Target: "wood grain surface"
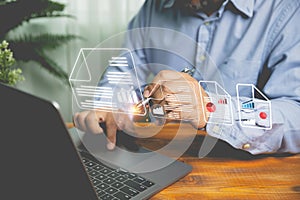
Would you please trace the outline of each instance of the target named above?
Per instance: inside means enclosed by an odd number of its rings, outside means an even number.
[[[293,200],[300,199],[300,154],[274,154],[253,156],[244,151],[234,149],[225,142],[218,141],[210,153],[202,159],[198,158],[198,154],[199,148],[204,139],[205,132],[199,130],[191,146],[179,160],[187,163],[193,166],[192,172],[177,182],[163,190],[151,198],[153,200],[169,200],[174,199],[178,200],[197,199],[270,199],[274,200],[279,199],[288,199]],[[137,142],[138,144],[154,150],[159,148],[169,143],[178,130],[178,125],[174,124],[169,124],[160,130],[157,134],[150,138],[139,139]],[[148,129],[141,127],[141,133]],[[187,130],[192,127],[185,125]]]

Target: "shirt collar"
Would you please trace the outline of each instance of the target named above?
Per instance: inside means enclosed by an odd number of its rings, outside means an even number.
[[[163,3],[163,7],[166,8],[170,8],[174,5],[175,1],[176,0],[165,0]]]
[[[254,6],[254,0],[231,0],[231,1],[236,8],[241,12],[248,16],[248,17],[252,17],[253,16]]]
[[[254,4],[254,0],[231,0],[231,1],[236,8],[243,13],[249,17],[251,17],[253,16]],[[173,6],[175,2],[175,0],[165,0],[163,3],[163,7],[165,8],[169,8]]]

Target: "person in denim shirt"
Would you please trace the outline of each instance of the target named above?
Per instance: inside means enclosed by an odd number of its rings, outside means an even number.
[[[300,17],[300,0],[283,1],[279,0],[267,0],[261,1],[251,0],[146,0],[139,12],[131,21],[128,27],[128,32],[124,46],[133,50],[138,75],[141,85],[145,85],[149,73],[156,75],[155,79],[170,76],[177,71],[182,71],[185,66],[192,67],[196,69],[192,76],[194,81],[205,80],[213,80],[220,81],[225,90],[232,96],[234,124],[230,126],[221,126],[216,128],[215,124],[203,123],[196,128],[205,127],[207,134],[225,141],[237,149],[242,149],[253,154],[281,152],[289,152],[296,153],[300,152],[300,124],[298,120],[300,113],[300,27],[297,21]],[[237,83],[253,84],[258,88],[271,100],[272,108],[272,129],[268,130],[260,129],[250,129],[241,126],[238,121],[238,112],[236,95],[236,87]],[[95,133],[102,132],[101,128],[94,122],[98,122],[99,116],[113,127],[108,135],[110,140],[108,148],[113,150],[114,146],[116,125],[110,122],[111,118],[101,112],[92,113],[85,112],[75,114],[74,121],[78,128]],[[195,41],[200,48],[188,43],[189,39],[181,39],[186,37]],[[210,67],[206,64],[208,59],[213,61],[215,67]],[[175,34],[170,34],[169,30],[173,30]],[[150,91],[146,89],[146,97]],[[149,31],[145,28],[153,28]]]

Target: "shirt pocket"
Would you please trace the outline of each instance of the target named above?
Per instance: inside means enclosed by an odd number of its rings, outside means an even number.
[[[252,84],[256,85],[261,66],[261,62],[260,61],[250,60],[241,60],[232,58],[228,58],[219,68],[222,78],[224,82],[224,85],[230,94],[236,94],[235,90],[236,86],[238,83],[247,84]]]

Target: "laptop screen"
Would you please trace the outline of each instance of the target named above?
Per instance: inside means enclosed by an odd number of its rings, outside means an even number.
[[[0,181],[2,188],[0,194],[0,199],[98,199],[93,189],[75,148],[63,123],[60,116],[55,108],[50,103],[0,84],[0,113],[1,135],[0,144],[1,154]]]

